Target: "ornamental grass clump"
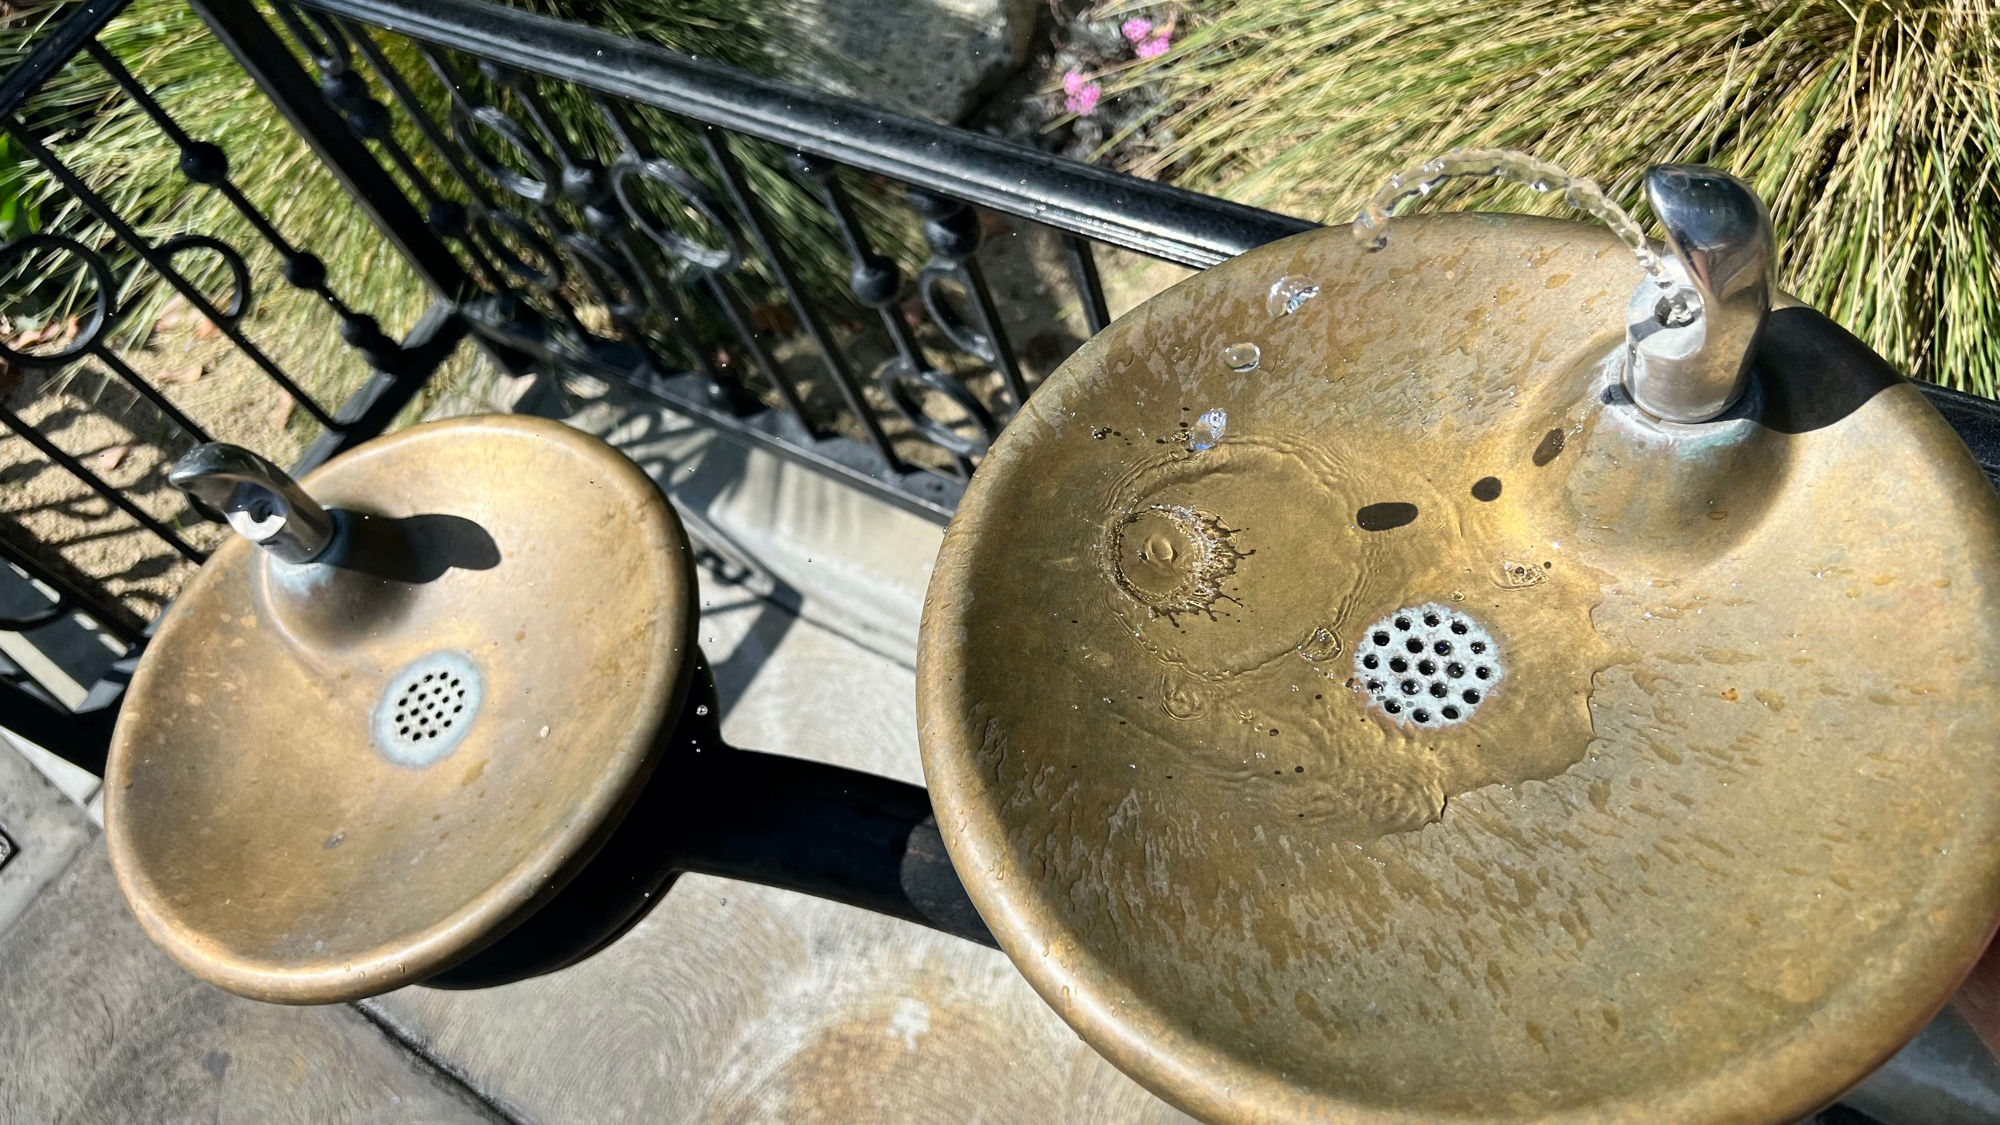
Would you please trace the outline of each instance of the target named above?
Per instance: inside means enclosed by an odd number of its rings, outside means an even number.
[[[1688,160],[1722,166],[1752,182],[1770,204],[1779,239],[1780,280],[1914,376],[1995,397],[2000,384],[2000,25],[1993,0],[1697,0],[1671,5],[1579,0],[1193,0],[1169,51],[1104,77],[1106,94],[1154,83],[1167,95],[1150,120],[1133,124],[1157,146],[1136,161],[1134,170],[1327,222],[1351,221],[1360,202],[1391,172],[1455,147],[1520,148],[1600,181],[1628,208],[1641,205],[1640,174],[1651,163]],[[1534,199],[1520,188],[1451,188],[1424,208],[1524,210]],[[1118,12],[1161,18],[1162,5],[1127,5]]]

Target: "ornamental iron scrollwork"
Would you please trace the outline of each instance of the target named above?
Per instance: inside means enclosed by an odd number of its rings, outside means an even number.
[[[395,138],[359,73],[362,60],[460,181],[464,201],[444,200],[427,179],[404,170],[433,215],[455,220],[432,224],[467,249],[477,249],[545,318],[544,340],[556,358],[587,363],[606,354],[601,332],[632,348],[646,369],[630,372],[641,383],[684,369],[707,381],[709,402],[738,414],[759,409],[741,375],[755,375],[816,442],[834,435],[809,408],[797,376],[778,362],[743,297],[746,256],[755,246],[761,273],[775,280],[848,416],[891,475],[924,468],[899,454],[881,419],[900,416],[909,436],[945,453],[953,475],[963,479],[1030,390],[978,261],[980,217],[967,203],[935,192],[911,190],[905,200],[919,215],[927,259],[908,276],[863,230],[835,165],[800,155],[793,169],[828,211],[851,259],[849,292],[864,308],[875,309],[892,349],[892,359],[876,365],[869,394],[849,366],[854,344],[835,335],[786,257],[726,135],[687,122],[707,159],[705,174],[651,150],[629,104],[597,92],[563,102],[568,113],[594,105],[611,147],[592,152],[580,119],[556,113],[544,92],[563,85],[554,78],[417,43],[442,103],[432,108],[394,65],[369,28],[280,3],[280,18],[321,74],[321,90],[359,133],[384,146]],[[998,374],[997,389],[981,392],[939,366],[904,313],[906,289],[939,344]],[[703,338],[703,324],[720,324],[741,372]],[[685,353],[686,365],[663,363],[654,344]],[[662,207],[685,213],[689,222],[668,221]],[[411,162],[391,151],[399,169]]]

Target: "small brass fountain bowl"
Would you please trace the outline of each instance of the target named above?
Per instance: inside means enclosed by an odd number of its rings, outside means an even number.
[[[976,474],[946,537],[928,595],[920,650],[919,705],[925,770],[950,855],[992,933],[1048,1003],[1113,1062],[1177,1106],[1211,1121],[1394,1123],[1794,1122],[1835,1097],[1921,1028],[1981,952],[2000,901],[2000,504],[1961,443],[1916,390],[1811,309],[1781,308],[1763,325],[1750,394],[1732,415],[1695,427],[1653,422],[1621,394],[1616,357],[1638,273],[1627,250],[1600,229],[1520,216],[1397,219],[1387,249],[1367,254],[1343,230],[1307,233],[1240,256],[1153,299],[1087,343],[1031,399]]]
[[[247,997],[294,1004],[346,1001],[428,978],[488,946],[566,884],[607,838],[648,777],[685,696],[695,661],[696,593],[688,548],[678,521],[650,478],[613,448],[552,421],[483,416],[417,426],[338,457],[300,482],[347,528],[330,561],[291,565],[236,537],[220,548],[173,603],[131,683],[113,740],[106,777],[106,836],[119,883],[145,931],[194,974]]]

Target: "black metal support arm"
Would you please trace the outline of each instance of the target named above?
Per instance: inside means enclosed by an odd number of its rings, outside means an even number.
[[[645,917],[682,873],[704,874],[787,889],[914,922],[990,947],[997,947],[955,872],[938,833],[927,792],[923,787],[814,761],[728,747],[717,732],[719,708],[711,675],[702,664],[652,776],[598,849],[551,899],[530,908],[522,922],[484,950],[424,983],[443,988],[488,988],[560,969],[603,950]]]
[[[682,873],[703,874],[786,889],[913,922],[989,947],[998,947],[965,891],[939,836],[926,790],[919,786],[803,759],[736,749],[708,740],[698,752],[670,754],[620,825],[574,880],[489,948],[424,983],[434,987],[461,989],[498,986],[570,966],[606,948],[647,915]]]
[[[786,888],[915,922],[989,946],[995,945],[946,855],[925,788],[817,762],[750,751],[726,750],[709,755],[685,782],[692,799],[681,809],[677,860],[683,870]]]

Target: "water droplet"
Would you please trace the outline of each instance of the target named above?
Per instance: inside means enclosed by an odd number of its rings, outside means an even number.
[[[1368,252],[1380,251],[1388,245],[1388,236],[1386,230],[1381,228],[1389,221],[1385,211],[1381,218],[1381,225],[1377,223],[1376,219],[1364,211],[1356,216],[1350,227],[1351,236]]]
[[[1234,371],[1242,373],[1256,369],[1261,359],[1261,350],[1256,344],[1246,342],[1229,345],[1222,350],[1223,362]]]
[[[1271,286],[1267,300],[1267,313],[1274,318],[1285,316],[1297,311],[1300,306],[1320,295],[1321,287],[1309,279],[1298,275],[1287,275],[1280,278]]]
[[[1547,579],[1547,571],[1545,567],[1530,563],[1503,560],[1500,564],[1495,584],[1504,589],[1521,589],[1538,585]]]
[[[1701,307],[1698,296],[1691,288],[1676,288],[1661,297],[1655,308],[1655,319],[1662,325],[1668,327],[1683,327],[1692,323],[1699,317]]]
[[[1343,650],[1343,646],[1339,638],[1327,626],[1318,626],[1298,647],[1299,653],[1307,660],[1315,663],[1330,660],[1339,656]]]
[[[1225,437],[1227,422],[1227,415],[1224,409],[1217,407],[1204,412],[1196,419],[1189,433],[1189,444],[1191,451],[1200,452],[1212,448]]]

